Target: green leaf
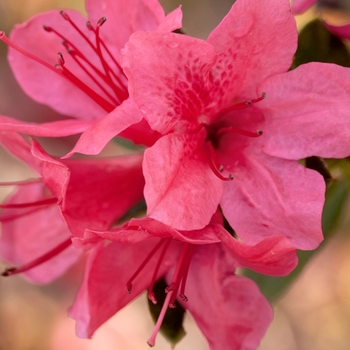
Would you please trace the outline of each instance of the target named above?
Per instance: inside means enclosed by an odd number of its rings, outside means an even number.
[[[180,304],[176,302],[176,308],[168,308],[160,329],[160,331],[167,340],[171,343],[173,347],[186,335],[183,325],[184,316],[186,311]],[[153,304],[148,298],[148,304],[151,315],[154,322],[156,322],[158,318],[165,300],[166,296],[165,290],[167,285],[163,278],[155,283],[153,291],[157,300],[157,304]]]
[[[298,48],[295,55],[292,67],[293,69],[304,63],[313,62],[317,62],[334,63],[346,67],[350,67],[350,55],[344,43],[339,38],[334,35],[326,28],[321,20],[315,19],[305,26],[299,34],[298,44]]]
[[[287,289],[299,274],[313,255],[317,250],[312,251],[299,251],[297,252],[299,260],[298,266],[288,276],[282,277],[275,277],[262,275],[248,269],[243,269],[243,275],[244,275],[254,280],[259,286],[263,294],[271,301],[275,300],[278,297]],[[341,180],[335,181],[330,184],[326,194],[326,200],[323,212],[322,222],[323,232],[326,240],[328,239],[334,231],[334,229],[339,220],[341,210],[346,199],[347,199],[349,186],[347,180]]]

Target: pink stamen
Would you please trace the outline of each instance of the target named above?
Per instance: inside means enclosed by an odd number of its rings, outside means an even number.
[[[57,203],[57,198],[55,197],[50,197],[45,199],[32,202],[20,203],[14,203],[4,204],[0,204],[0,208],[4,209],[17,208],[25,208],[35,206],[48,205],[52,204]]]
[[[153,302],[151,303],[156,304],[157,302],[157,300],[153,292],[153,288],[156,281],[159,270],[160,267],[166,252],[171,242],[171,240],[172,239],[168,238],[166,243],[163,248],[159,257],[152,277],[151,282],[148,289],[148,298]]]
[[[220,116],[229,112],[246,108],[250,106],[255,103],[259,102],[265,99],[266,98],[266,94],[264,91],[261,96],[261,97],[254,99],[241,102],[240,102],[229,107],[221,110],[219,113],[219,117]]]
[[[152,333],[150,337],[147,342],[147,344],[151,347],[153,347],[155,345],[156,337],[158,333],[165,316],[169,302],[172,297],[173,291],[170,291],[167,295],[163,305],[159,316],[157,320],[156,324]]]
[[[19,267],[15,267],[7,268],[2,274],[2,276],[9,276],[27,271],[41,264],[54,257],[70,246],[72,243],[71,239],[69,238],[51,250],[40,257],[24,265]]]
[[[257,131],[256,133],[240,129],[230,126],[226,127],[224,127],[219,129],[216,133],[217,137],[218,136],[224,133],[229,132],[242,135],[244,136],[253,137],[258,137],[262,135],[262,131],[258,130]]]
[[[224,169],[224,168],[219,162],[214,148],[211,142],[212,141],[206,141],[205,144],[205,148],[208,158],[208,163],[211,169],[216,176],[220,179],[224,181],[230,181],[234,179],[233,175],[231,174],[230,173],[228,177],[223,176],[221,173]]]
[[[42,182],[42,179],[40,178],[34,178],[32,179],[23,180],[8,182],[0,182],[0,186],[14,186],[25,185],[29,184]]]
[[[184,301],[188,300],[184,294],[185,286],[189,269],[190,264],[194,250],[195,246],[190,244],[185,243],[182,249],[172,280],[170,284],[166,289],[167,295],[158,318],[153,331],[150,337],[147,342],[150,347],[153,347],[155,344],[156,337],[158,333],[165,316],[168,307],[172,308],[175,307],[175,302],[177,294],[180,285],[181,283],[180,296]]]
[[[127,282],[126,285],[129,294],[130,294],[132,290],[132,282],[136,277],[144,268],[153,256],[158,249],[165,243],[165,239],[161,239],[146,257],[139,267]]]

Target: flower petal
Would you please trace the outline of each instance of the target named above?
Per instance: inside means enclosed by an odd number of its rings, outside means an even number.
[[[136,105],[132,101],[131,99],[126,99],[120,106],[104,117],[99,121],[85,130],[85,131],[81,136],[74,148],[64,158],[71,156],[74,153],[78,153],[94,155],[100,153],[101,151],[109,141],[132,125],[141,122],[143,117]],[[148,130],[144,127],[142,131],[130,132],[130,129],[128,136],[135,139],[137,141],[144,141],[149,142],[149,139],[152,139],[154,133],[148,126]]]
[[[255,98],[256,93],[260,94],[265,91],[257,91],[256,88],[259,82],[272,75],[286,71],[290,68],[297,45],[297,31],[294,18],[291,13],[289,2],[285,0],[281,1],[269,0],[262,1],[250,0],[237,0],[228,14],[209,36],[208,41],[214,46],[217,53],[221,55],[223,72],[233,70],[236,74],[235,79],[228,82],[227,90],[236,94],[239,88],[239,95],[248,99]]]
[[[163,134],[171,132],[198,128],[198,119],[210,102],[210,94],[211,83],[209,78],[212,66],[215,62],[216,57],[213,47],[204,41],[183,35],[171,33],[151,32],[153,33],[137,33],[132,36],[122,52],[122,61],[125,72],[129,79],[129,89],[130,95],[135,101],[145,118],[149,123],[152,129],[156,130]]]
[[[204,133],[185,135],[171,134],[163,137],[152,147],[145,151],[143,169],[146,183],[144,192],[149,216],[179,230],[193,230],[200,229],[209,223],[210,219],[217,209],[222,193],[223,186],[222,181],[215,176],[208,165],[207,157],[200,145],[204,142]]]
[[[14,131],[27,134],[36,136],[51,137],[59,137],[72,135],[81,133],[91,125],[91,121],[72,119],[61,120],[52,122],[44,123],[29,123],[11,118],[6,116],[0,116],[0,131]]]
[[[99,1],[91,0],[87,0],[86,5],[87,11],[89,15],[89,19],[93,25],[101,18],[106,16],[107,20],[104,26],[104,38],[106,42],[120,49],[123,47],[128,40],[131,34],[138,31],[151,31],[155,30],[165,17],[163,8],[157,0],[103,0]]]
[[[0,249],[1,255],[8,263],[19,267],[31,262],[40,257],[68,239],[71,235],[66,225],[56,204],[27,208],[4,209],[0,220],[2,224],[2,232],[0,242]],[[81,254],[80,251],[71,246],[39,265],[23,272],[24,276],[34,282],[43,284],[48,283],[62,275],[70,266],[76,262]],[[44,186],[41,182],[33,184],[25,184],[20,187],[17,192],[5,201],[5,204],[33,202],[44,199]]]
[[[77,321],[77,336],[84,338],[90,338],[98,327],[123,307],[130,302],[146,289],[151,282],[153,272],[157,261],[157,257],[153,257],[147,264],[135,280],[133,284],[132,293],[129,294],[126,287],[128,281],[141,264],[151,250],[160,239],[152,239],[147,241],[135,244],[110,243],[105,247],[103,243],[94,249],[88,259],[83,283],[74,303],[69,313],[71,317]],[[174,260],[171,248],[167,254],[160,267],[159,276],[165,273]]]
[[[227,350],[256,349],[273,317],[272,309],[265,298],[260,292],[254,282],[246,278],[234,275],[232,266],[223,257],[218,245],[210,245],[197,247],[191,263],[185,293],[188,298],[188,302],[182,302],[183,306],[190,311],[199,327],[207,339],[212,350]]]
[[[233,173],[235,177],[230,183],[226,183],[221,204],[224,215],[239,237],[249,244],[255,244],[265,237],[273,235],[281,235],[287,237],[294,246],[299,249],[315,249],[323,239],[321,227],[321,218],[324,201],[325,184],[323,178],[316,172],[306,168],[296,162],[272,157],[265,155],[261,152],[258,156],[252,153],[232,164]],[[225,155],[230,159],[230,151]]]
[[[266,143],[264,150],[271,155],[291,159],[299,159],[311,156],[318,156],[328,158],[341,158],[349,155],[350,143],[350,124],[349,113],[346,103],[350,93],[350,87],[348,83],[350,79],[350,69],[331,64],[315,63],[315,62],[300,66],[294,70],[284,74],[270,78],[260,86],[267,94],[266,100],[260,102],[259,105],[265,117],[265,124],[262,128],[264,133],[263,138]]]
[[[224,250],[235,260],[235,264],[241,267],[247,267],[257,272],[269,275],[278,276],[284,276],[288,274],[296,267],[298,260],[295,247],[283,236],[271,236],[265,238],[255,245],[249,245],[236,239],[220,226],[216,225],[219,237],[225,246]]]

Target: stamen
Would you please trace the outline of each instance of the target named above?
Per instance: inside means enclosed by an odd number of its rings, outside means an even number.
[[[208,163],[211,169],[216,176],[220,179],[224,181],[230,181],[234,179],[233,175],[231,174],[230,173],[228,177],[223,176],[221,173],[224,169],[224,168],[219,162],[214,148],[211,142],[212,141],[206,141],[205,143],[208,159]]]
[[[158,333],[165,316],[169,302],[172,297],[173,291],[170,291],[167,295],[165,300],[158,318],[153,331],[150,337],[147,342],[147,344],[151,347],[153,347],[155,345],[156,337]]]
[[[35,61],[49,69],[54,72],[57,73],[57,71],[54,66],[51,65],[46,62],[38,57],[35,56],[24,50],[18,46],[8,39],[3,31],[0,31],[0,40],[1,40],[6,44],[30,59]]]
[[[71,237],[40,257],[24,265],[19,267],[14,267],[8,268],[0,275],[5,276],[9,276],[20,273],[24,272],[37,266],[43,263],[57,255],[67,248],[72,244]]]
[[[161,239],[146,257],[139,267],[128,281],[127,280],[126,286],[129,294],[131,294],[132,288],[132,282],[136,277],[144,268],[150,260],[151,258],[154,254],[165,242],[165,240],[163,239]]]
[[[4,209],[17,208],[25,208],[35,206],[48,205],[52,204],[57,203],[57,198],[55,197],[49,197],[42,200],[34,201],[35,202],[18,203],[0,204],[0,208]]]
[[[240,102],[224,109],[223,109],[220,111],[218,116],[220,116],[229,112],[246,108],[250,106],[255,103],[259,102],[265,99],[266,98],[266,94],[264,91],[261,96],[261,97],[254,99]]]
[[[262,131],[261,130],[257,130],[255,133],[253,132],[248,131],[240,129],[231,126],[225,127],[218,129],[218,130],[216,133],[217,137],[218,136],[224,133],[229,132],[242,135],[244,136],[253,137],[258,137],[262,135]]]
[[[23,180],[8,182],[0,182],[0,186],[16,186],[25,185],[29,184],[42,182],[42,179],[40,178],[34,178],[32,179]]]
[[[158,318],[153,331],[150,337],[147,342],[150,347],[153,347],[155,344],[156,337],[158,333],[165,316],[168,307],[172,308],[175,307],[175,302],[178,289],[181,283],[180,296],[184,301],[188,300],[184,294],[185,286],[190,264],[194,250],[195,246],[191,244],[185,243],[182,249],[172,280],[170,284],[166,289],[167,295]]]
[[[166,252],[171,242],[171,240],[172,239],[168,238],[166,243],[162,250],[162,251],[158,259],[157,264],[154,271],[148,290],[148,297],[152,302],[153,304],[157,304],[157,300],[153,292],[153,288],[156,281],[156,280],[158,273],[160,267]]]

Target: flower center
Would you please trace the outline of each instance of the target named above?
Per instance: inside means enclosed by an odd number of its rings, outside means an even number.
[[[211,169],[216,176],[220,179],[224,181],[230,181],[234,179],[234,177],[231,173],[226,176],[223,175],[224,167],[220,162],[217,155],[216,149],[218,146],[220,137],[226,133],[231,133],[241,135],[248,137],[254,138],[258,137],[262,135],[262,130],[257,130],[254,132],[238,128],[231,126],[225,126],[212,124],[210,125],[204,123],[200,126],[205,128],[207,132],[207,135],[204,148],[208,158],[208,163]],[[220,119],[228,113],[239,110],[249,107],[255,103],[259,102],[266,98],[266,93],[262,93],[261,97],[254,99],[240,102],[229,107],[221,110],[217,115],[215,119]]]
[[[112,54],[108,47],[100,36],[100,27],[106,22],[106,18],[102,17],[97,23],[96,28],[88,21],[86,24],[86,29],[93,34],[95,40],[91,40],[74,22],[66,12],[60,11],[61,16],[71,25],[81,38],[83,42],[92,50],[93,54],[89,56],[82,53],[86,50],[81,50],[72,41],[57,30],[49,26],[44,26],[44,30],[54,34],[62,39],[62,45],[75,63],[74,72],[68,67],[62,53],[58,51],[58,63],[52,65],[24,50],[8,39],[4,33],[0,31],[0,40],[4,41],[6,44],[27,57],[39,63],[69,81],[88,96],[107,112],[110,112],[128,98],[127,81],[126,77],[119,63]]]
[[[149,346],[153,347],[155,344],[155,340],[165,316],[168,307],[173,308],[175,307],[175,301],[177,296],[187,303],[188,299],[185,294],[185,287],[190,264],[195,246],[192,244],[184,243],[181,249],[181,253],[179,258],[171,281],[165,292],[167,295],[155,326],[151,336],[147,342]],[[172,240],[171,238],[165,238],[160,240],[146,257],[127,283],[127,289],[130,294],[132,290],[132,282],[143,269],[158,250],[160,250],[160,252],[151,280],[148,290],[148,297],[155,305],[157,301],[153,292],[153,288],[157,278],[160,267],[166,252]]]

